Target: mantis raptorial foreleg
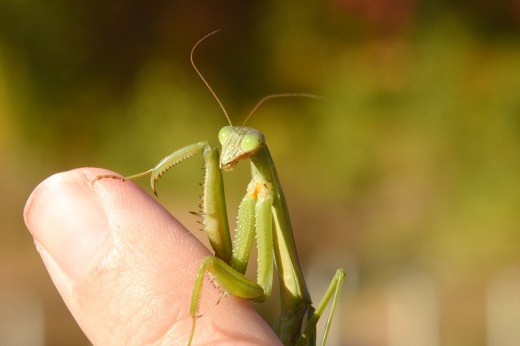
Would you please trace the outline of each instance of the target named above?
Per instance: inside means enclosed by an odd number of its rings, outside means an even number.
[[[211,245],[215,252],[216,256],[226,262],[229,262],[231,257],[231,241],[228,223],[223,185],[222,175],[218,163],[218,150],[206,142],[200,142],[185,147],[178,150],[169,155],[159,162],[152,170],[150,179],[152,190],[156,193],[155,185],[157,181],[166,171],[184,160],[197,154],[203,152],[205,162],[205,166],[203,190],[201,205],[201,214],[203,221],[203,230],[208,236]]]
[[[210,243],[215,252],[216,257],[220,258],[228,264],[231,259],[231,241],[228,223],[222,176],[218,161],[218,149],[206,142],[199,142],[179,149],[164,158],[153,168],[146,171],[125,177],[110,175],[101,175],[96,177],[94,181],[99,179],[108,178],[124,180],[129,180],[148,175],[150,175],[150,182],[152,191],[157,195],[156,184],[158,180],[167,170],[188,158],[202,152],[205,160],[203,192],[200,213],[194,213],[200,215],[203,219],[203,230],[207,235]],[[207,182],[212,180],[212,184]]]

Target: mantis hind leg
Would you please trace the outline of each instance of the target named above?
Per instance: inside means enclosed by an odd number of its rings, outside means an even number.
[[[327,340],[335,310],[337,305],[346,274],[343,269],[339,268],[336,272],[324,296],[312,315],[307,322],[304,330],[298,341],[297,345],[306,345],[308,340],[313,340],[316,328],[316,325],[328,304],[332,299],[331,305],[331,309],[327,318],[324,334],[321,345],[326,345]]]

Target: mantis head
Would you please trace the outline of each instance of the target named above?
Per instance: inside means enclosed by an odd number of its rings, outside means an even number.
[[[261,149],[265,142],[264,134],[252,128],[241,126],[225,126],[220,131],[218,136],[222,147],[222,151],[220,157],[220,168],[224,170],[232,170],[237,163],[241,160],[249,158]]]

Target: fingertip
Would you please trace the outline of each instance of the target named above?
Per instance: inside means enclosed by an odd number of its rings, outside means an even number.
[[[27,226],[35,241],[40,247],[44,247],[53,258],[67,274],[71,279],[83,274],[96,258],[110,243],[111,234],[106,215],[93,190],[90,183],[79,170],[54,174],[39,184],[31,194],[24,209],[24,218]]]

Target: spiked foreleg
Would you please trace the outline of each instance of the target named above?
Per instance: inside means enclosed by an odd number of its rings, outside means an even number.
[[[218,150],[207,142],[199,142],[182,148],[165,157],[151,171],[151,184],[154,194],[156,190],[155,185],[158,180],[167,170],[185,160],[201,152],[203,153],[205,164],[200,216],[202,217],[203,228],[217,257],[229,264],[231,257],[231,242],[228,223],[224,192],[222,175],[219,166],[219,155]]]

